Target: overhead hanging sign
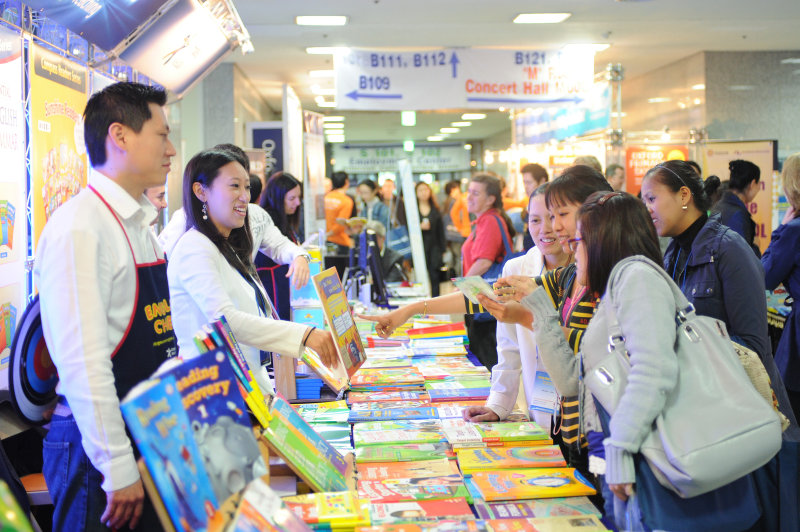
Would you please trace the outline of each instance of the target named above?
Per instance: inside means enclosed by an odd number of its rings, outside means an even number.
[[[571,104],[583,101],[592,86],[594,71],[594,52],[590,49],[579,48],[572,50],[547,50],[531,49],[503,50],[473,49],[449,49],[394,53],[355,49],[335,55],[335,67],[337,108],[348,110],[417,110],[463,108],[530,107]]]
[[[401,144],[374,145],[357,145],[333,144],[334,170],[357,174],[385,172],[396,172],[400,160],[409,160],[413,173],[462,171],[470,169],[470,152],[464,149],[464,144],[450,144],[444,145],[438,143],[429,145],[417,144],[413,152],[406,152]]]

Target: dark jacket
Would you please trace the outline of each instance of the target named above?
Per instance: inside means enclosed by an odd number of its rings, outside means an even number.
[[[772,355],[768,334],[764,272],[761,263],[741,236],[719,222],[718,216],[712,216],[700,230],[692,244],[688,263],[684,275],[673,273],[673,267],[679,247],[675,239],[670,243],[664,256],[664,264],[668,273],[678,277],[675,281],[689,301],[694,305],[697,314],[712,317],[723,321],[732,337],[757,352],[762,359]]]
[[[719,219],[720,223],[730,228],[737,233],[742,236],[747,243],[756,254],[757,257],[761,257],[760,249],[755,245],[756,225],[751,216],[746,206],[734,192],[729,190],[725,192],[717,203],[712,208],[712,214],[719,214]]]
[[[766,287],[771,290],[775,288],[782,283],[789,294],[796,303],[800,298],[800,218],[796,218],[787,224],[782,225],[773,232],[771,242],[761,260],[765,271]],[[787,388],[796,392],[800,392],[800,316],[795,303],[787,319],[775,356],[775,361],[785,382]]]
[[[385,282],[398,282],[404,280],[404,275],[402,265],[404,259],[403,255],[387,246],[386,246],[381,257],[381,264]]]

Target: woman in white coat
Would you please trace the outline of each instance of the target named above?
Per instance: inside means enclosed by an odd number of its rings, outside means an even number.
[[[184,173],[183,196],[188,228],[175,245],[169,259],[168,273],[174,330],[178,339],[179,351],[183,357],[190,357],[198,353],[192,337],[207,323],[224,314],[241,346],[246,360],[263,391],[272,394],[273,388],[260,362],[260,350],[269,351],[296,358],[300,357],[305,347],[315,350],[326,366],[335,366],[338,356],[330,333],[303,325],[274,319],[274,311],[258,278],[252,259],[253,242],[248,220],[249,174],[233,155],[224,150],[206,150],[194,156],[187,165]]]
[[[489,398],[484,406],[476,406],[465,409],[464,418],[473,421],[495,421],[505,419],[514,407],[518,396],[520,377],[529,407],[535,421],[544,427],[550,428],[552,409],[558,405],[558,400],[553,396],[551,411],[547,412],[547,387],[555,394],[552,384],[548,387],[549,377],[539,360],[534,333],[529,329],[520,325],[497,322],[497,343],[498,363],[492,368],[492,384]],[[509,260],[503,267],[502,277],[521,275],[528,277],[539,277],[547,271],[566,265],[572,260],[572,255],[565,253],[553,228],[545,200],[548,184],[544,183],[531,194],[528,207],[528,230],[535,244],[525,255]]]

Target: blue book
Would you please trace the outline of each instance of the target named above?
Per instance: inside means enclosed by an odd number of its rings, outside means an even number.
[[[383,420],[408,420],[431,419],[438,419],[438,414],[436,408],[430,407],[414,407],[410,408],[387,408],[383,409],[351,411],[348,418],[348,422],[352,423]]]
[[[190,421],[191,430],[218,500],[222,501],[245,488],[248,483],[268,472],[266,462],[259,448],[233,366],[224,348],[219,348],[185,361],[166,373],[175,378],[184,408]]]
[[[443,389],[429,389],[428,392],[431,402],[442,402],[460,400],[482,400],[488,398],[490,391],[490,387],[484,387],[482,388]]]
[[[175,378],[171,375],[155,380],[148,380],[133,388],[121,403],[122,414],[140,452],[172,522],[177,530],[206,530],[208,519],[218,507],[218,501],[211,487],[211,482],[204,466],[202,457],[193,437],[189,419],[183,407]]]

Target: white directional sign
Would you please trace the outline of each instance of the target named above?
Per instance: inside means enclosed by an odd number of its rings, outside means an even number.
[[[594,74],[594,52],[588,49],[564,50],[523,50],[451,49],[394,53],[352,49],[335,57],[337,108],[351,110],[416,110],[462,108],[535,107],[546,105],[559,105],[581,101],[591,88]]]

